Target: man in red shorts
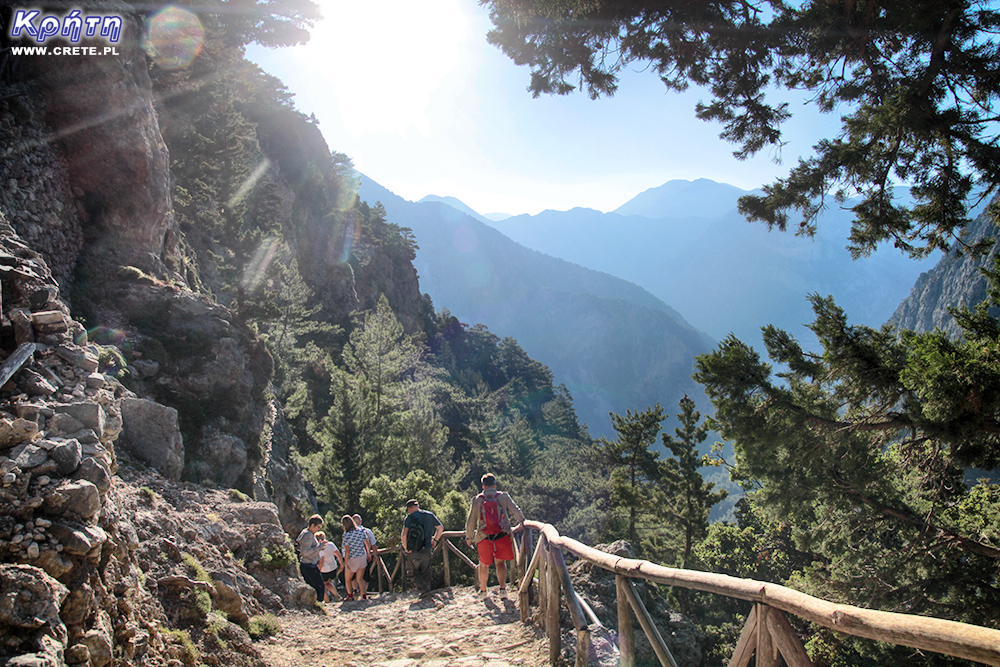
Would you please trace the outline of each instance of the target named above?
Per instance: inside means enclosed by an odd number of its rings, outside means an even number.
[[[513,518],[519,526],[526,519],[509,494],[497,491],[495,474],[487,473],[481,479],[483,492],[475,497],[472,503],[466,524],[466,542],[470,547],[475,543],[478,553],[479,595],[486,596],[490,565],[495,563],[500,595],[506,595],[506,561],[514,559],[513,548],[511,540],[511,527]]]

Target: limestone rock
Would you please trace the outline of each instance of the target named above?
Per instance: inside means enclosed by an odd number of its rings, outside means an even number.
[[[247,446],[240,438],[228,433],[224,433],[209,428],[203,436],[199,450],[199,459],[189,465],[197,479],[210,480],[223,487],[234,487],[245,472],[247,463]]]
[[[240,523],[251,524],[269,524],[280,527],[281,525],[275,505],[273,503],[257,502],[234,504],[227,508],[227,513],[230,518]]]
[[[0,419],[0,449],[35,439],[39,432],[39,427],[37,422],[19,417],[12,420],[6,419]]]
[[[102,494],[107,492],[110,489],[112,476],[107,464],[102,460],[95,457],[88,457],[81,462],[75,472],[76,478],[88,481],[94,484]]]
[[[100,435],[104,433],[105,429],[106,415],[101,405],[92,401],[83,401],[81,402],[66,404],[61,404],[56,407],[56,412],[68,415],[77,421],[84,427],[88,428]]]
[[[111,662],[113,657],[112,650],[113,627],[109,615],[101,609],[98,613],[98,620],[97,627],[88,631],[82,639],[82,643],[87,646],[90,654],[90,664],[94,667],[103,667]]]
[[[97,516],[101,509],[100,493],[95,484],[85,480],[64,481],[45,497],[45,503],[47,507],[53,514],[62,515],[69,512],[74,513],[85,519],[89,519]]]
[[[230,621],[246,628],[249,622],[249,617],[245,609],[243,600],[236,588],[236,584],[230,576],[223,572],[211,572],[211,577],[216,590],[216,596],[214,602],[217,608],[225,614]]]
[[[13,654],[39,652],[45,653],[54,646],[48,642],[42,642],[42,637],[48,637],[58,645],[60,651],[64,649],[68,637],[66,628],[59,616],[60,608],[69,591],[66,587],[37,567],[26,565],[0,564],[0,645]]]
[[[178,413],[176,409],[164,406],[146,399],[135,399],[127,398],[122,401],[123,432],[128,444],[137,457],[155,468],[169,479],[178,480],[184,466],[184,454],[183,441],[178,422]]]
[[[102,545],[107,539],[107,534],[101,527],[90,525],[75,525],[60,523],[54,523],[49,529],[51,534],[56,537],[63,546],[66,553],[73,555],[86,556]]]
[[[80,465],[82,456],[82,449],[79,441],[72,439],[61,442],[49,452],[50,458],[55,462],[57,467],[56,471],[59,475],[64,477],[70,475],[76,471]]]

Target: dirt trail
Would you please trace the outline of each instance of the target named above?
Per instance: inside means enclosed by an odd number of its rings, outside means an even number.
[[[500,597],[492,587],[489,598],[477,598],[472,587],[440,589],[422,601],[414,593],[377,595],[370,600],[325,604],[326,615],[295,612],[280,616],[281,634],[258,644],[267,663],[273,667],[440,667],[470,665],[490,667],[541,667],[547,663],[547,643],[537,626],[521,624],[515,594]]]

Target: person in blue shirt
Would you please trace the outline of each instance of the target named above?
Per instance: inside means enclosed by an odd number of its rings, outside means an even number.
[[[433,513],[420,509],[418,501],[413,498],[406,503],[407,516],[404,521],[401,537],[401,541],[405,554],[408,572],[421,591],[420,596],[425,597],[431,592],[431,559],[433,551],[440,541],[444,527]],[[411,539],[411,532],[416,539]]]

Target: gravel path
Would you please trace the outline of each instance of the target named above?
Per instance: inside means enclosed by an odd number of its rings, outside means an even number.
[[[470,665],[490,667],[541,667],[546,664],[547,646],[543,633],[536,626],[521,624],[515,595],[500,596],[493,587],[487,599],[477,597],[471,587],[436,590],[429,598],[421,600],[414,593],[377,595],[371,600],[324,604],[326,615],[296,612],[279,616],[282,633],[259,644],[265,660],[272,667],[440,667]]]

